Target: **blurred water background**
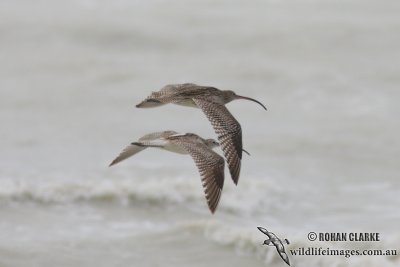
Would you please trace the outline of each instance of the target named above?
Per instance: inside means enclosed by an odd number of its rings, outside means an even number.
[[[381,242],[356,244],[362,248],[400,249],[400,192],[399,188],[400,128],[400,3],[396,0],[287,0],[245,1],[85,0],[55,1],[0,0],[0,266],[175,266],[285,266],[274,249],[261,246],[264,237],[255,227],[262,226],[292,241],[287,249],[308,246],[339,248],[355,248],[351,243],[312,243],[306,239],[308,232],[381,232]],[[234,186],[227,172],[222,199],[215,215],[211,215],[206,205],[198,173],[191,158],[151,149],[112,168],[106,167],[125,145],[149,132],[169,129],[181,132],[195,132],[205,137],[215,137],[212,127],[200,110],[170,105],[155,109],[137,109],[133,106],[166,84],[184,82],[211,85],[255,98],[267,105],[267,112],[251,101],[235,101],[227,106],[242,125],[244,146],[252,156],[244,156],[238,187]],[[292,266],[399,266],[400,257],[291,257]]]

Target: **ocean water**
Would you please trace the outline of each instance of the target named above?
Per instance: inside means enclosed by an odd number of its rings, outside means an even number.
[[[202,1],[86,0],[56,1],[1,0],[0,8],[0,267],[38,266],[286,266],[273,248],[260,246],[265,238],[255,227],[262,226],[291,241],[286,250],[312,246],[336,249],[400,249],[400,164],[399,120],[400,80],[400,3],[395,0],[332,0]],[[227,172],[223,193],[216,215],[209,214],[198,173],[190,157],[150,149],[112,168],[107,166],[125,145],[152,131],[171,130],[196,133],[207,138],[215,136],[212,127],[200,110],[168,105],[155,109],[136,109],[134,105],[165,84],[190,82],[232,90],[263,102],[268,108],[267,112],[252,102],[238,101],[228,104],[229,109],[242,125],[244,148],[252,154],[243,158],[241,175],[238,186],[234,186]],[[289,256],[293,266],[400,266],[400,256],[353,256]],[[307,239],[308,232],[380,232],[381,242],[312,242]]]

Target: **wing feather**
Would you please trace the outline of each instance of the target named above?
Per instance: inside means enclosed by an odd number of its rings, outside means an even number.
[[[163,138],[164,139],[170,136],[178,134],[177,132],[168,130],[170,131],[168,131],[156,132],[147,134],[143,136],[138,140],[141,141],[151,141],[157,139]]]
[[[218,136],[218,139],[227,161],[231,176],[235,184],[237,184],[239,178],[241,166],[242,150],[242,132],[241,127],[239,123],[232,115],[225,106],[214,102],[211,102],[205,99],[197,98],[193,98],[193,100],[199,108],[201,108],[211,123],[215,131]]]
[[[190,142],[180,139],[172,139],[171,141],[184,148],[191,156],[195,162],[201,177],[202,183],[204,190],[207,203],[211,212],[214,213],[218,205],[221,196],[224,180],[224,159],[219,155],[208,147],[203,143],[199,142]]]
[[[124,148],[122,152],[110,163],[110,167],[132,156],[146,149],[146,147],[135,145],[131,144]]]
[[[112,166],[146,149],[146,146],[161,146],[165,144],[165,143],[164,139],[170,136],[178,134],[177,132],[173,131],[164,131],[162,132],[156,132],[144,135],[144,136],[139,139],[139,143],[143,144],[144,146],[137,145],[133,143],[124,148],[120,154],[111,162],[109,166]]]

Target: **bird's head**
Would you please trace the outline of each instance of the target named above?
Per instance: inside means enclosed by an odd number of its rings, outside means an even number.
[[[271,240],[269,239],[268,239],[264,241],[263,244],[264,245],[270,245],[271,244]]]
[[[208,147],[212,149],[213,148],[220,146],[220,145],[216,140],[212,139],[206,139],[205,142]]]
[[[228,103],[234,100],[241,99],[249,100],[257,103],[262,106],[266,111],[268,109],[260,102],[252,98],[247,97],[238,95],[233,91],[229,90],[225,90],[224,93],[224,100]]]
[[[205,142],[208,147],[212,149],[220,146],[220,143],[213,139],[206,139]],[[250,156],[250,153],[244,149],[241,150],[246,153],[246,154]]]

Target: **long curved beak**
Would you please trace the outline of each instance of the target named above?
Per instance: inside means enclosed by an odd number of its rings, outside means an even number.
[[[262,106],[266,111],[268,109],[260,102],[252,98],[247,97],[238,95],[237,94],[235,98],[238,99],[243,99],[252,101],[257,103]]]
[[[249,152],[242,148],[243,153],[244,152],[249,156],[251,156]]]

